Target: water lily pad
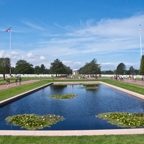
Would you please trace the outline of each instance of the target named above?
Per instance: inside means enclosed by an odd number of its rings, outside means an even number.
[[[114,113],[105,113],[97,115],[96,117],[101,118],[105,119],[103,120],[108,120],[109,123],[116,125],[120,127],[129,127],[133,128],[138,127],[143,127],[144,125],[144,113],[131,113],[118,112]]]
[[[98,87],[78,87],[81,89],[98,89]]]
[[[74,94],[69,94],[61,95],[57,94],[55,95],[51,95],[47,96],[50,97],[54,99],[73,99],[71,98],[78,96]]]
[[[20,126],[21,128],[25,128],[30,130],[43,129],[45,127],[51,127],[51,125],[58,123],[56,122],[63,121],[64,119],[64,117],[62,116],[56,115],[58,116],[54,115],[50,115],[52,114],[41,116],[33,114],[22,114],[24,115],[9,116],[5,119],[7,122],[7,124],[11,124],[11,123],[15,126]]]

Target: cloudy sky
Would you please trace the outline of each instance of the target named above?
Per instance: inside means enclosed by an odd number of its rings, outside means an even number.
[[[122,62],[126,65],[127,69],[131,66],[139,70],[140,62],[140,29],[139,25],[141,22],[142,28],[141,32],[142,36],[142,42],[144,42],[144,0],[95,0],[24,0],[0,0],[0,57],[9,57],[10,51],[10,32],[3,32],[11,26],[12,26],[11,33],[11,44],[12,66],[14,66],[18,60],[23,59],[29,62],[35,66],[43,64],[48,68],[50,68],[50,63],[57,59],[57,58],[65,64],[73,69],[78,69],[83,66],[86,62],[90,62],[94,57],[101,66],[101,70],[112,70],[116,69],[117,65]]]

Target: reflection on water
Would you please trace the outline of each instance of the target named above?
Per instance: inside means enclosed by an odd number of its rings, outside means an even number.
[[[107,121],[94,117],[100,113],[113,112],[144,112],[144,101],[138,99],[116,90],[106,86],[102,85],[98,85],[99,88],[90,90],[88,89],[79,89],[80,85],[69,85],[65,86],[49,86],[44,88],[25,97],[5,106],[0,109],[0,130],[11,130],[9,129],[18,130],[22,129],[18,126],[6,125],[5,117],[20,114],[30,114],[32,113],[40,115],[54,114],[64,116],[65,120],[54,125],[50,128],[45,128],[42,130],[78,130],[101,129],[121,129],[121,128],[106,122]],[[78,96],[71,99],[53,99],[47,96],[55,94],[77,94]]]

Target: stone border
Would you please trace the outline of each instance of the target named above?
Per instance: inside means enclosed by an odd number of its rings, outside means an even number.
[[[0,107],[2,107],[6,105],[19,99],[28,95],[29,94],[41,89],[54,83],[49,83],[47,84],[46,84],[42,86],[36,88],[25,92],[12,97],[4,100],[2,101],[0,101]]]
[[[41,130],[43,131],[37,130],[39,131],[33,130],[35,131],[29,130],[2,130],[0,131],[0,135],[4,135],[19,136],[82,136],[86,135],[84,136],[100,135],[117,135],[134,134],[144,134],[144,128],[138,128],[136,129],[120,129],[104,130],[61,130],[57,131],[55,130],[47,131]]]
[[[88,135],[86,136],[95,135],[117,135],[134,134],[144,134],[144,128],[137,128],[135,129],[118,129],[100,130],[66,130],[59,130],[57,131],[53,130],[47,131],[41,130],[43,131],[37,130],[34,131],[30,130],[0,130],[0,135],[4,135],[19,136],[81,136]],[[141,99],[144,100],[144,95],[139,94],[134,92],[128,91],[130,90],[125,90],[125,89],[114,86],[100,81],[95,81],[97,82],[58,82],[50,83],[35,89],[29,91],[16,96],[13,99],[9,100],[10,99],[4,100],[4,105],[6,105],[6,104],[21,98],[22,97],[26,96],[28,94],[38,90],[49,85],[54,84],[85,84],[83,83],[91,84],[89,83],[98,84],[102,84],[113,88],[128,94]]]

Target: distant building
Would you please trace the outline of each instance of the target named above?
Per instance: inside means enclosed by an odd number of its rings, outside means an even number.
[[[77,69],[73,69],[72,71],[72,75],[79,75],[79,71]]]

